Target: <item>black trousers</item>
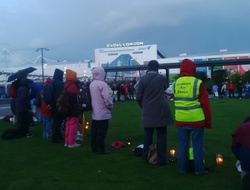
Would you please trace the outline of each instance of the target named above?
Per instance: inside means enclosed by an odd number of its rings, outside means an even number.
[[[17,125],[17,129],[21,130],[20,131],[20,136],[22,137],[27,136],[25,135],[29,133],[30,119],[30,112],[28,111],[23,111],[21,112],[16,112]]]
[[[61,132],[62,122],[64,118],[61,114],[54,114],[53,117],[52,133],[52,143],[57,143],[63,140],[63,138]]]
[[[99,151],[101,153],[105,152],[105,138],[108,130],[109,120],[92,120],[91,131],[91,145],[92,151]]]
[[[167,127],[165,126],[161,127],[151,128],[144,128],[144,142],[143,155],[142,155],[144,160],[147,162],[148,162],[148,158],[147,158],[149,150],[149,147],[152,143],[153,145],[153,135],[154,129],[156,129],[157,137],[157,164],[162,165],[166,164],[167,162],[166,156],[167,154],[167,139],[166,141],[167,133]]]

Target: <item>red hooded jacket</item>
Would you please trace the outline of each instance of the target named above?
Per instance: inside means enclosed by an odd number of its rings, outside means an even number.
[[[209,100],[208,93],[204,84],[205,83],[201,83],[200,88],[199,102],[201,103],[201,106],[204,112],[205,118],[205,120],[196,122],[184,122],[176,121],[176,126],[184,126],[199,127],[204,126],[207,128],[212,128],[212,118],[210,104]],[[180,76],[195,76],[196,68],[196,66],[194,62],[188,59],[184,59],[180,67]]]

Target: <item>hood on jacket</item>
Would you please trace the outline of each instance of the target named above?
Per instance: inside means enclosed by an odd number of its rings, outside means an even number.
[[[32,79],[22,78],[20,82],[20,85],[25,87],[29,88],[33,81],[31,80]]]
[[[101,67],[96,67],[92,69],[92,75],[94,80],[99,80],[104,81],[105,77],[105,72],[103,68]]]
[[[195,76],[196,69],[196,65],[195,64],[192,60],[188,59],[184,59],[182,62],[181,66],[180,67],[180,75],[183,76]]]
[[[61,70],[56,68],[54,72],[53,78],[54,80],[58,80],[63,81],[63,76],[64,72]]]
[[[30,85],[28,86],[33,90],[34,90],[36,96],[37,96],[41,93],[40,92],[42,89],[43,88],[42,85],[41,85],[37,83],[32,81]]]
[[[72,70],[68,69],[66,71],[66,80],[73,81],[75,82],[77,79],[77,73]]]
[[[46,80],[45,84],[47,84],[52,81],[52,80],[49,76]]]

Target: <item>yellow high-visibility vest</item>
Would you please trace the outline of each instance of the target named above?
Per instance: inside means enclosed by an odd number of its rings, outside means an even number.
[[[192,122],[203,121],[205,118],[203,110],[199,101],[199,88],[202,81],[201,80],[194,77],[188,76],[183,76],[185,77],[180,77],[173,85],[173,91],[175,99],[175,115],[176,121],[185,122]]]

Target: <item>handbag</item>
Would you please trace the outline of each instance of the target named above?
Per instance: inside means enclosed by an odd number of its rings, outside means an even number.
[[[149,147],[148,156],[148,163],[153,164],[157,164],[157,145],[155,142],[153,145],[152,143]]]

